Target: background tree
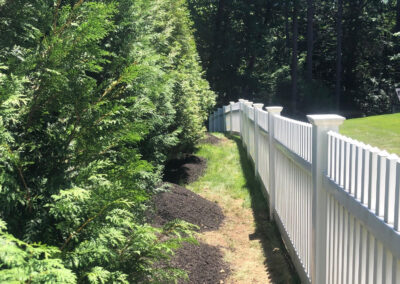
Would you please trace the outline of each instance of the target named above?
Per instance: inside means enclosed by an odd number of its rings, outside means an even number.
[[[313,57],[313,40],[314,42],[313,36],[313,32],[314,12],[314,1],[312,0],[307,0],[307,64],[306,62],[307,69],[306,73],[307,79],[310,83],[312,79],[313,66],[312,68],[313,61],[312,59]]]
[[[398,62],[396,49],[398,37],[394,36],[398,19],[398,1],[367,1],[363,0],[342,2],[332,6],[332,2],[323,0],[298,0],[298,40],[297,55],[298,61],[297,96],[294,102],[292,99],[294,83],[292,79],[294,29],[288,27],[295,22],[292,12],[296,5],[296,1],[257,0],[249,4],[243,0],[225,3],[222,19],[224,44],[223,50],[213,50],[212,45],[212,36],[214,27],[206,23],[215,21],[218,9],[215,2],[210,0],[189,0],[189,6],[196,29],[195,34],[198,48],[206,74],[211,86],[218,94],[217,103],[227,105],[230,100],[243,97],[253,101],[284,105],[286,114],[305,119],[304,114],[315,112],[338,112],[348,117],[385,113],[390,112],[394,97],[394,88],[400,83]],[[338,6],[342,6],[342,21],[338,21]],[[339,110],[336,109],[338,92],[341,92]],[[294,112],[293,104],[297,105],[298,114]],[[340,46],[342,51],[337,57]],[[341,61],[341,67],[336,65]]]
[[[292,110],[291,110],[294,114],[297,112],[298,90],[297,83],[298,85],[298,29],[298,2],[299,1],[295,0],[293,2],[293,8],[292,25],[293,29],[292,44],[292,63],[291,67],[292,87]]]
[[[342,0],[338,0],[337,5],[337,26],[336,31],[337,37],[336,68],[336,83],[335,92],[336,106],[338,112],[340,109],[340,105],[342,85],[342,23],[343,5]]]

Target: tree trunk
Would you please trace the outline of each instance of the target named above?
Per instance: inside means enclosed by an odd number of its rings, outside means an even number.
[[[288,13],[289,5],[289,1],[287,0],[285,2],[284,14],[285,20],[285,34],[286,46],[288,50],[290,48],[290,44],[289,27],[289,17]]]
[[[342,0],[338,0],[337,21],[337,48],[336,69],[336,83],[335,94],[336,106],[336,110],[339,111],[340,107],[341,94],[342,90],[342,20],[343,8],[343,4]]]
[[[396,9],[396,21],[395,32],[400,32],[400,0],[397,0]]]
[[[224,14],[225,4],[225,0],[219,0],[218,5],[217,13],[215,21],[214,41],[214,46],[218,46],[218,45],[220,41],[221,30],[221,26]]]
[[[219,55],[223,53],[224,45],[224,34],[223,32],[225,24],[224,20],[225,14],[225,0],[218,0],[218,6],[214,24],[215,24],[213,32],[213,41],[209,44],[212,49],[210,56],[210,70],[212,86],[213,88],[217,88],[219,82],[223,81],[224,75],[217,71],[219,69],[224,69],[222,57]],[[217,103],[224,103],[225,98],[222,96],[217,96]]]
[[[293,5],[293,25],[292,58],[292,68],[291,72],[292,80],[292,110],[295,115],[297,111],[297,97],[298,99],[297,92],[298,92],[297,87],[297,79],[298,73],[297,75],[298,63],[298,0],[294,0]]]
[[[313,55],[313,27],[314,9],[314,5],[313,0],[307,0],[307,57],[306,64],[307,68],[306,73],[307,80],[310,82],[312,79],[312,65],[313,59],[312,61]]]

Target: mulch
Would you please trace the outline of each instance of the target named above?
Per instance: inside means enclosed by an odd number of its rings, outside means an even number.
[[[199,140],[198,142],[201,144],[211,144],[215,145],[220,143],[221,141],[221,139],[209,133],[206,133],[206,137]]]
[[[221,209],[218,205],[183,187],[176,184],[169,184],[170,187],[168,191],[159,193],[152,198],[154,205],[154,211],[147,216],[151,221],[152,225],[159,227],[172,220],[179,219],[186,221],[199,226],[199,232],[217,230],[224,220],[224,215]],[[229,266],[224,262],[222,253],[219,247],[213,246],[200,242],[197,244],[187,243],[177,250],[171,261],[172,266],[187,271],[189,279],[188,281],[178,280],[178,284],[197,283],[223,283],[223,280],[229,275],[230,271]]]
[[[189,281],[180,280],[178,283],[221,283],[229,274],[230,270],[228,265],[223,260],[223,255],[219,248],[217,247],[202,243],[198,245],[186,243],[180,250],[178,250],[172,261],[173,266],[188,272]]]
[[[179,219],[186,221],[199,226],[198,232],[216,230],[221,226],[224,219],[224,215],[221,208],[216,204],[181,186],[175,183],[185,184],[193,182],[199,178],[204,172],[207,166],[206,159],[189,154],[187,154],[178,159],[171,160],[166,166],[164,177],[164,181],[168,182],[169,188],[167,191],[156,194],[152,199],[154,205],[154,209],[148,213],[148,218],[154,226],[159,227],[172,220]],[[223,283],[224,279],[229,275],[230,271],[229,266],[224,262],[222,253],[219,247],[213,246],[200,242],[197,244],[186,243],[178,250],[177,250],[170,263],[175,267],[187,271],[189,279],[188,281],[179,280],[178,283]],[[211,142],[204,143],[215,143],[219,139],[209,134]]]
[[[193,182],[197,180],[201,176],[202,176],[207,166],[207,162],[204,158],[200,157],[190,154],[184,154],[179,158],[172,159],[165,165],[164,176],[164,181],[172,183],[183,184],[188,184]]]
[[[217,230],[222,223],[224,218],[222,210],[216,203],[212,202],[189,190],[176,184],[170,184],[171,188],[168,191],[159,193],[152,198],[155,206],[155,211],[150,217],[152,220],[152,224],[156,226],[162,226],[168,222],[177,219],[183,220],[196,225],[200,227],[199,232],[214,230]]]

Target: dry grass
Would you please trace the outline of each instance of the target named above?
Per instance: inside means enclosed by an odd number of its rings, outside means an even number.
[[[269,275],[264,266],[264,257],[262,245],[260,240],[250,240],[249,236],[255,232],[255,223],[251,209],[243,207],[243,201],[228,198],[224,198],[223,202],[218,203],[223,209],[226,218],[222,227],[217,231],[204,232],[200,237],[201,240],[208,244],[221,247],[225,257],[225,261],[229,263],[232,270],[231,276],[227,279],[226,283],[270,283],[269,279]],[[213,201],[220,201],[219,195],[208,190],[203,193],[203,197]]]
[[[220,247],[224,254],[225,261],[229,263],[231,270],[231,274],[225,283],[299,283],[297,275],[293,271],[286,255],[275,224],[268,221],[268,208],[257,183],[254,179],[253,170],[246,158],[237,138],[228,139],[220,135],[222,142],[217,145],[202,144],[197,154],[206,158],[208,165],[205,175],[196,182],[187,187],[206,198],[220,205],[226,217],[223,225],[216,231],[202,233],[198,237],[205,243]]]

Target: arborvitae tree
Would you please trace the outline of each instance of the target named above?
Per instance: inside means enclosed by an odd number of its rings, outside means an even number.
[[[203,123],[214,102],[214,95],[203,78],[194,42],[188,11],[184,1],[51,1],[20,1],[0,1],[0,142],[0,218],[4,220],[0,225],[0,242],[9,244],[0,249],[0,282],[10,281],[47,282],[136,283],[142,281],[172,281],[185,273],[172,267],[162,268],[153,264],[158,261],[166,260],[183,241],[191,240],[191,225],[180,221],[171,222],[163,228],[154,228],[146,223],[144,214],[148,200],[160,183],[163,164],[172,150],[191,148],[204,129]]]

